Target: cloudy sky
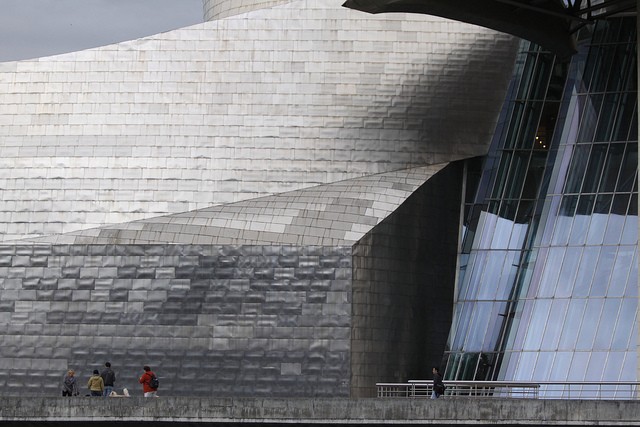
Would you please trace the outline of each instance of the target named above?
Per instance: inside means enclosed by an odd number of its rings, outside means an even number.
[[[0,0],[0,61],[8,61],[33,58],[89,48],[134,39],[203,22],[203,13],[202,0]]]

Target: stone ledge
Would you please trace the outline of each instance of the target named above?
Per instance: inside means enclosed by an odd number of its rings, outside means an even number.
[[[91,421],[200,423],[255,424],[291,424],[295,423],[357,425],[374,424],[520,424],[573,425],[640,425],[640,401],[551,400],[531,399],[462,399],[399,399],[285,398],[273,399],[251,398],[217,398],[171,397],[146,398],[137,397],[104,399],[85,397],[71,398],[5,397],[0,404],[0,422],[24,422]]]

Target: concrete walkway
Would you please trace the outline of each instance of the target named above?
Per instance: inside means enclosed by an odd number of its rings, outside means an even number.
[[[254,398],[206,398],[172,397],[144,398],[138,397],[105,399],[101,398],[79,397],[75,398],[3,397],[0,401],[0,423],[11,421],[25,421],[31,424],[54,421],[153,422],[192,423],[203,424],[211,423],[244,424],[330,424],[355,425],[396,424],[400,425],[449,424],[467,425],[476,424],[534,424],[557,425],[640,425],[640,401],[553,400],[480,398],[404,399],[373,398],[369,399],[283,398],[274,399]]]

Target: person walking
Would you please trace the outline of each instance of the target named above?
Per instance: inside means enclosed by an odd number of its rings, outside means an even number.
[[[431,399],[436,399],[444,393],[445,387],[443,382],[443,378],[439,371],[439,368],[433,366],[432,370],[433,378],[433,387],[432,392]]]
[[[116,377],[115,373],[111,368],[110,362],[105,362],[105,369],[101,372],[100,376],[102,377],[104,384],[104,389],[103,396],[108,397],[113,390],[115,381],[116,381]]]
[[[102,396],[104,389],[104,382],[97,369],[93,371],[93,375],[89,379],[88,384],[87,384],[90,391],[91,396]]]
[[[152,397],[157,396],[157,378],[154,372],[150,368],[150,367],[145,365],[143,368],[144,372],[139,379],[139,383],[142,384],[144,397]]]
[[[63,380],[62,396],[66,396],[70,397],[73,396],[77,396],[79,393],[77,386],[77,380],[75,376],[75,370],[69,369]]]

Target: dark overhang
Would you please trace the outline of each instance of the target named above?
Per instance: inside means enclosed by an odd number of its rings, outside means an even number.
[[[481,26],[517,36],[538,44],[563,57],[567,57],[575,53],[575,32],[584,26],[597,20],[626,13],[635,13],[637,0],[347,0],[342,6],[371,13],[403,12],[429,14]]]

